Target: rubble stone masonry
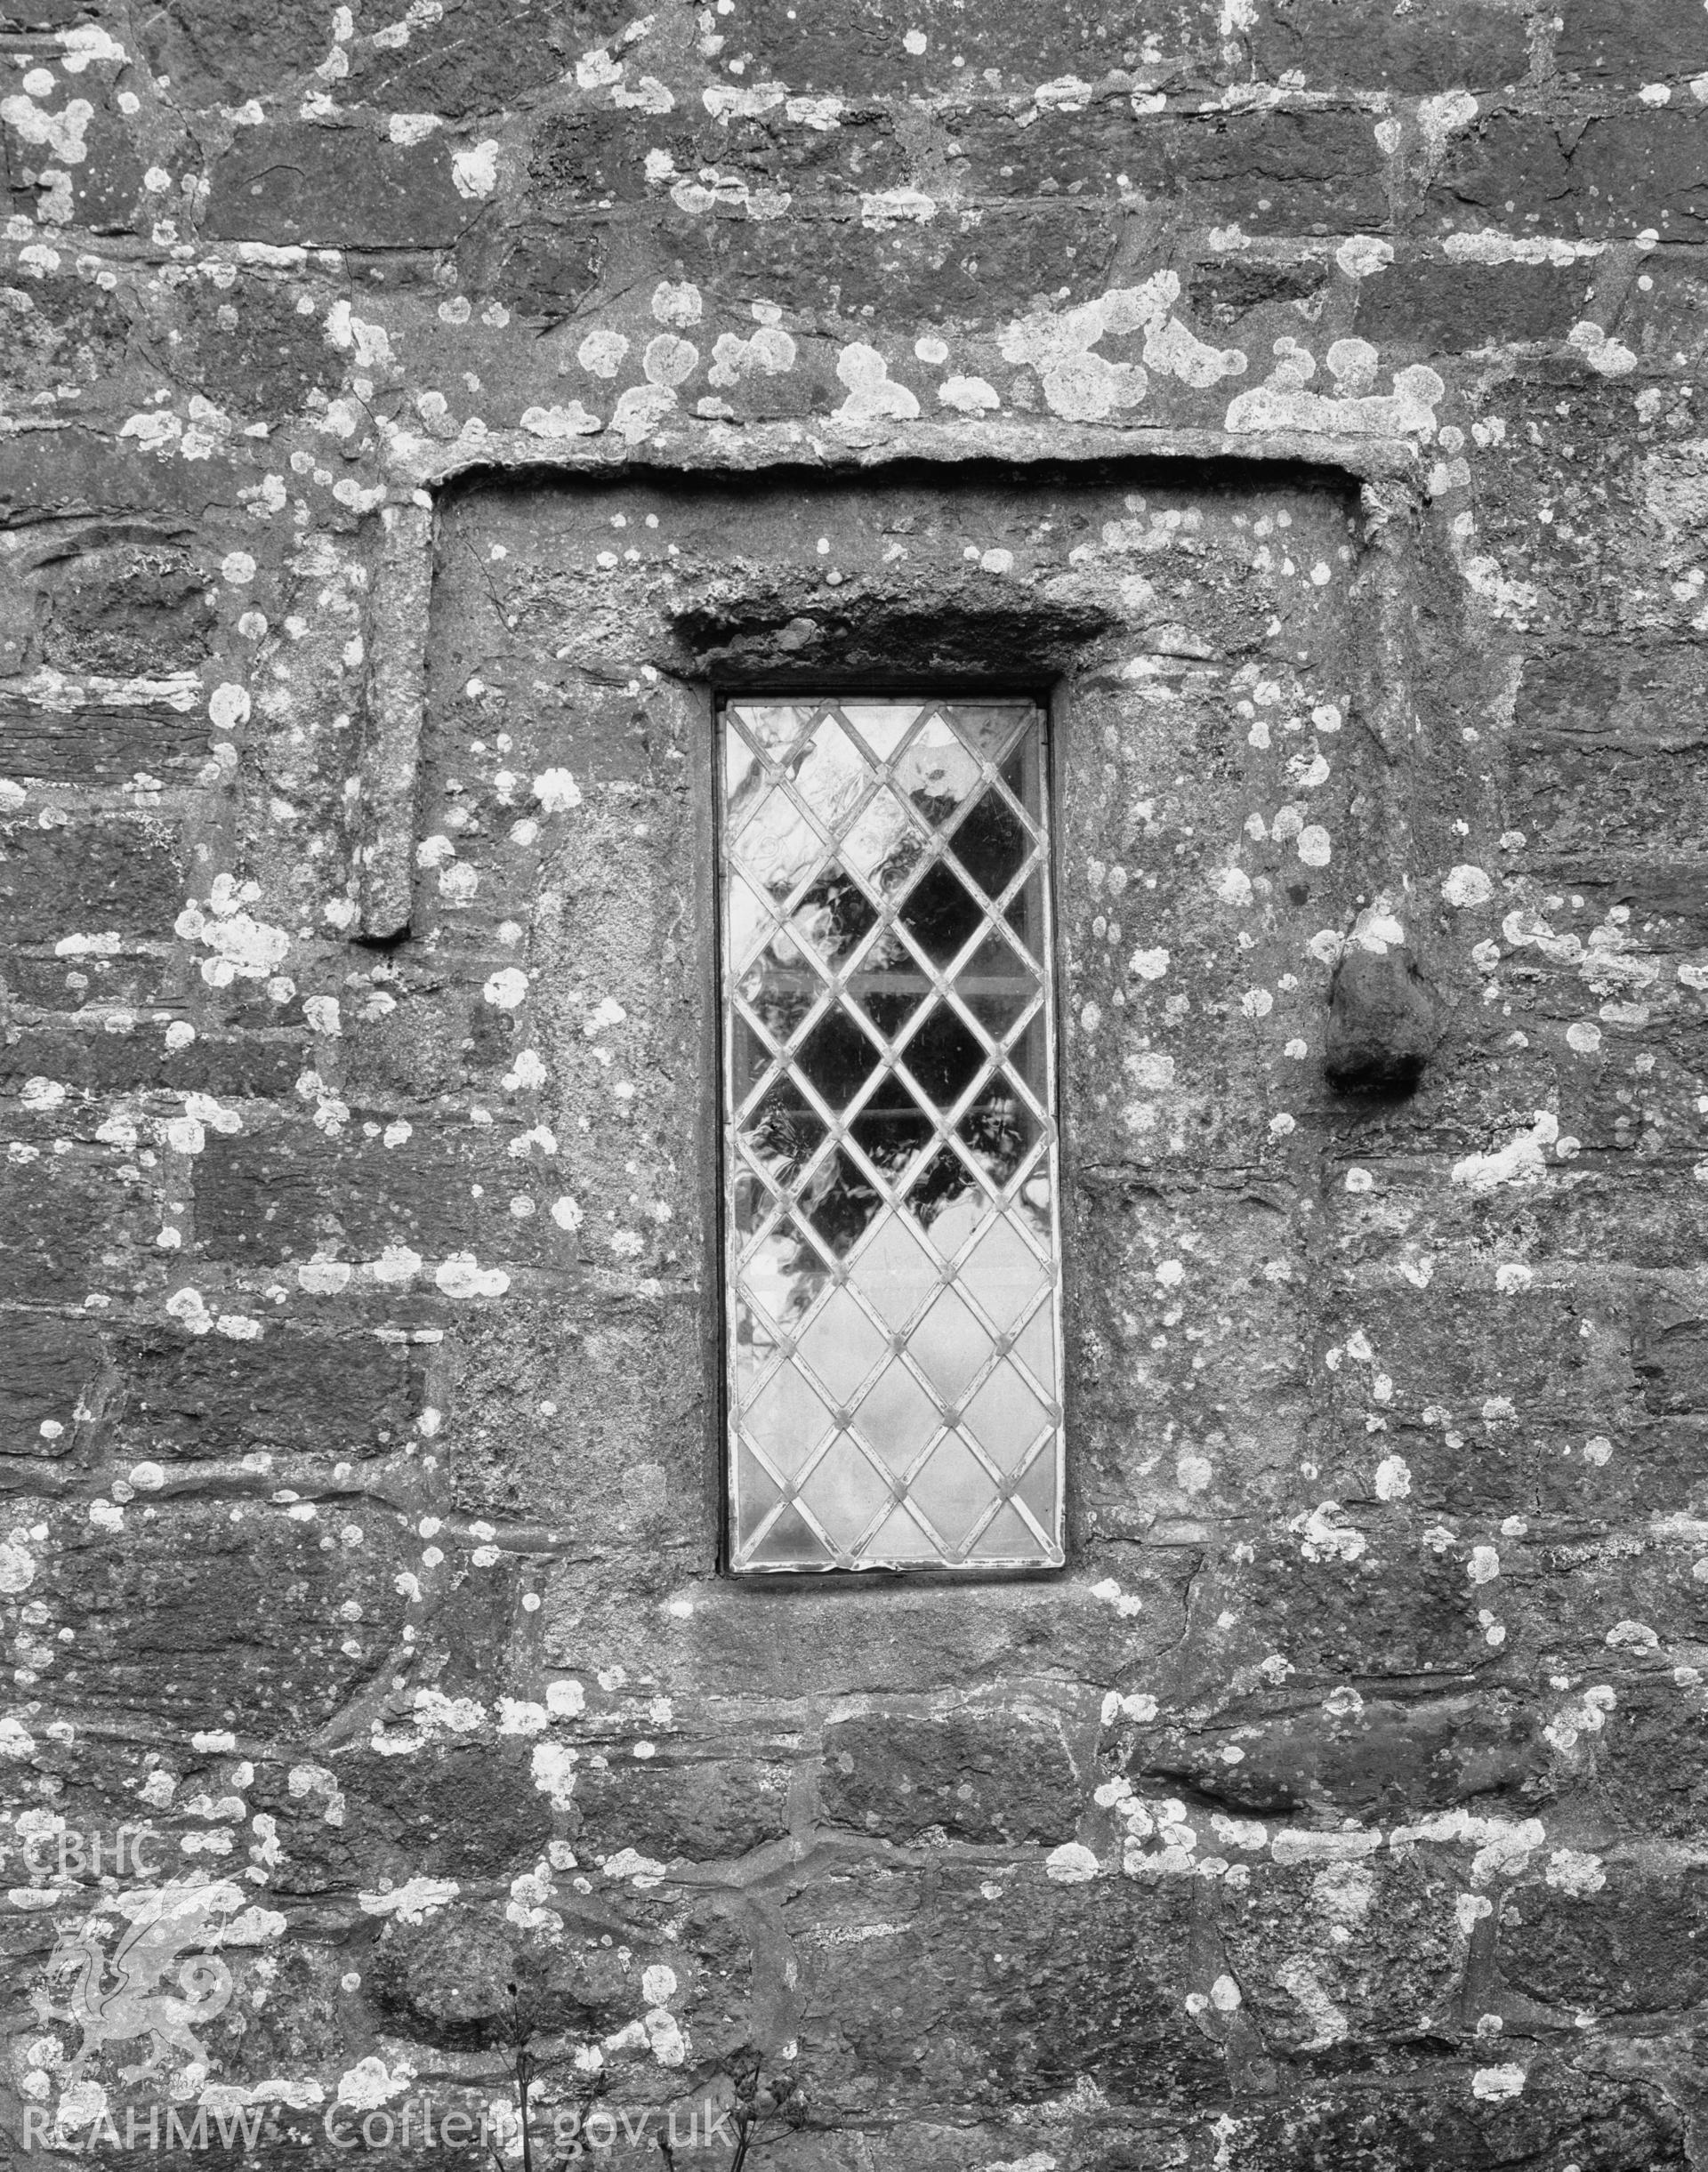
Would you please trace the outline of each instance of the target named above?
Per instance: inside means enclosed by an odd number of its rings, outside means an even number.
[[[1708,2158],[1708,433],[1696,408],[1708,322],[1708,8],[1687,0],[0,0],[0,934],[4,934],[0,1332],[0,2123],[14,2163],[522,2164],[516,2082],[534,2076],[529,2161],[766,2172],[1663,2172]],[[1049,696],[1054,742],[1067,1302],[1068,1565],[1031,1579],[721,1573],[713,695],[829,685],[987,686]]]

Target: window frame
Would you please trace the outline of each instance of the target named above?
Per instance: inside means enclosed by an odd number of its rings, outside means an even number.
[[[998,1585],[1057,1580],[1073,1568],[1076,1494],[1071,1449],[1077,1429],[1068,1347],[1076,1307],[1069,1211],[1070,1129],[1067,1122],[1067,959],[1059,904],[1067,704],[1060,679],[980,678],[911,671],[853,674],[769,670],[714,674],[705,684],[704,709],[708,734],[705,885],[709,1003],[703,1042],[712,1089],[705,1101],[710,1196],[706,1257],[713,1268],[705,1319],[709,1429],[708,1485],[714,1505],[719,1579],[746,1590],[853,1590],[882,1584]],[[914,1564],[738,1566],[736,1562],[729,1321],[736,1291],[730,1267],[726,1149],[729,1076],[726,1039],[732,997],[726,955],[724,882],[728,815],[723,769],[724,710],[743,700],[776,704],[929,701],[947,704],[1025,700],[1038,711],[1042,742],[1038,767],[1047,938],[1042,946],[1045,1008],[1045,1045],[1055,1163],[1054,1232],[1058,1434],[1056,1499],[1058,1560],[1008,1565],[928,1558]]]

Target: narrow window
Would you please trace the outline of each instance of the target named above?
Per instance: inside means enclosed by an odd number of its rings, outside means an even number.
[[[1063,1558],[1059,1292],[1045,712],[1032,700],[729,699],[721,706],[726,1377],[730,1566],[737,1572],[945,1567],[987,1570],[1058,1565]]]

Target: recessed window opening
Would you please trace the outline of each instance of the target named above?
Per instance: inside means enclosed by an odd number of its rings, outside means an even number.
[[[1061,1326],[1046,712],[1033,699],[849,696],[794,700],[732,696],[720,704],[725,1343],[729,1565],[737,1573],[857,1569],[1003,1571],[1062,1563]]]

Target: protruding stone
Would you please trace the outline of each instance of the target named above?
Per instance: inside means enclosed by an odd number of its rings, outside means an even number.
[[[1343,1091],[1398,1093],[1414,1089],[1442,1029],[1437,1003],[1420,972],[1409,946],[1390,945],[1380,948],[1354,945],[1342,955],[1332,985],[1325,1064],[1329,1080]]]

